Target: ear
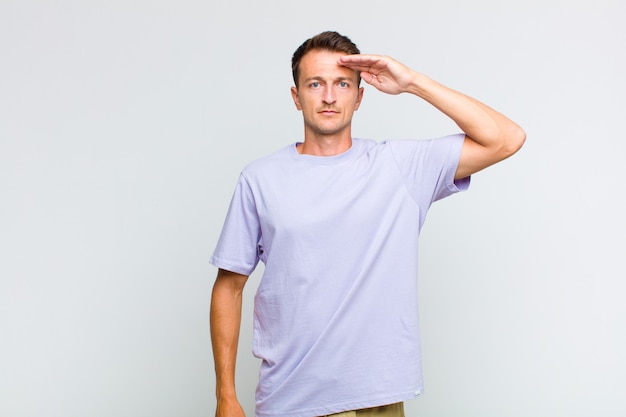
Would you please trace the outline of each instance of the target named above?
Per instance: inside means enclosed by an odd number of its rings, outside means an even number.
[[[355,108],[355,112],[360,106],[361,102],[363,98],[364,92],[364,87],[360,87],[358,91]]]
[[[292,98],[296,107],[298,111],[302,110],[299,99],[297,87],[291,87],[291,92]]]

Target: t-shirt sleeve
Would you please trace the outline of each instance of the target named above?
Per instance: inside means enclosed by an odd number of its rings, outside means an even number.
[[[210,263],[219,268],[245,275],[250,275],[257,266],[259,259],[258,251],[261,234],[259,220],[253,194],[249,184],[243,175],[241,175],[236,186],[219,239],[213,254],[210,259]]]
[[[457,192],[465,190],[469,187],[470,177],[455,181],[454,177],[459,161],[465,135],[457,134],[434,139],[425,140],[389,141],[392,152],[401,174],[410,193],[422,209],[427,209],[432,202],[439,200]]]

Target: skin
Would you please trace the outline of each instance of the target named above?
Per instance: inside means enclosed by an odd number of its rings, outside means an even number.
[[[505,116],[477,100],[444,86],[389,57],[374,55],[347,55],[342,53],[316,50],[308,52],[301,60],[298,87],[292,87],[291,94],[297,109],[302,112],[304,124],[304,142],[297,147],[299,153],[321,156],[333,156],[344,152],[352,146],[351,127],[352,116],[358,109],[363,97],[363,89],[357,86],[357,71],[361,76],[362,80],[382,92],[389,94],[412,94],[428,102],[452,119],[466,135],[454,179],[464,178],[507,158],[516,152],[525,141],[525,132],[516,124]],[[248,277],[220,269],[213,288],[211,304],[211,333],[217,384],[216,390],[217,400],[216,417],[241,417],[245,415],[236,395],[235,384],[235,367],[241,319],[242,293]]]
[[[235,368],[241,321],[242,302],[243,290],[248,277],[243,275],[220,269],[213,287],[211,302],[210,317],[211,338],[214,357],[216,377],[216,394],[217,400],[216,417],[245,417],[244,412],[236,396],[235,383]]]
[[[299,153],[323,156],[337,155],[349,149],[352,143],[351,128],[352,116],[359,106],[363,97],[363,88],[357,87],[358,80],[356,71],[344,66],[338,65],[338,60],[346,54],[338,52],[331,52],[322,50],[310,52],[303,56],[300,65],[299,87],[291,87],[291,94],[297,109],[302,112],[304,124],[304,142],[298,148]]]

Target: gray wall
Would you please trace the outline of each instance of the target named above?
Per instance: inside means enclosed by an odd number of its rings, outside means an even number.
[[[301,138],[302,124],[289,95],[291,53],[306,37],[331,28],[349,35],[365,52],[388,54],[453,88],[475,96],[518,121],[528,131],[527,145],[513,158],[474,176],[471,191],[433,205],[422,236],[420,289],[426,392],[406,406],[410,416],[624,416],[626,382],[625,231],[622,168],[626,149],[623,120],[626,111],[624,2],[618,1],[411,1],[311,3],[282,0],[273,2],[129,1],[1,1],[0,17],[0,417],[213,416],[214,382],[208,325],[210,291],[216,270],[206,262],[216,241],[239,170],[250,161]],[[373,138],[427,138],[457,131],[453,124],[413,96],[386,96],[366,86],[365,100],[355,119],[354,135]],[[240,398],[251,417],[258,362],[251,355],[251,299],[261,271],[254,274],[247,289],[238,374]]]

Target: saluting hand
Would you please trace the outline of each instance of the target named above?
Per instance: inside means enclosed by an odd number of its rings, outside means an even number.
[[[361,78],[367,83],[381,91],[390,94],[399,94],[407,91],[408,87],[415,81],[415,72],[409,68],[395,60],[387,56],[355,54],[340,57],[339,64],[360,72]]]

